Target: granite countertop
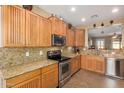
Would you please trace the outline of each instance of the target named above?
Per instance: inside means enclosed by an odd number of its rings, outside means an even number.
[[[120,59],[124,59],[124,55],[120,55],[116,54],[112,55],[113,54],[104,54],[102,55],[106,58],[113,58]]]
[[[71,58],[75,57],[81,54],[70,53],[66,53],[61,55],[64,56]]]
[[[38,62],[34,62],[26,63],[24,64],[11,67],[2,69],[3,77],[5,80],[11,78],[25,73],[28,72],[41,68],[43,68],[43,67],[57,63],[57,61],[49,60],[45,59],[47,60],[43,60]]]

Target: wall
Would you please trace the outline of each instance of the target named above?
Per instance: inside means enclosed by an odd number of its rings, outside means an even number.
[[[85,24],[87,25],[83,25],[77,26],[77,28],[82,29],[86,29],[87,32],[89,28],[90,29],[93,28],[93,24]],[[103,20],[105,21],[100,21],[96,23],[95,23],[98,28],[100,26],[102,22],[106,25],[104,26],[110,26],[110,25],[109,21],[111,20]],[[124,18],[119,18],[117,19],[112,19],[114,20],[114,24],[122,24],[124,27]],[[124,29],[123,27],[122,34],[122,43],[124,47]],[[87,42],[89,41],[87,40],[84,41]],[[87,44],[88,43],[86,43],[86,44]]]
[[[112,42],[111,44],[112,40],[112,37],[110,36],[106,36],[108,37],[102,37],[92,38],[93,42],[92,40],[93,44],[93,45],[97,46],[96,43],[96,39],[104,39],[105,41],[105,49],[112,49]]]

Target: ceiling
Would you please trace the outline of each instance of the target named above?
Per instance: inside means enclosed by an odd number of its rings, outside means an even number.
[[[93,24],[98,21],[108,20],[108,19],[112,20],[113,19],[120,18],[124,17],[124,11],[123,13],[124,7],[124,5],[39,5],[39,7],[47,11],[48,12],[55,14],[58,16],[61,16],[66,21],[69,23],[70,23],[75,26],[84,25],[93,23]],[[120,11],[114,14],[112,13],[112,9],[114,8],[118,8],[119,10]],[[76,8],[76,11],[75,12],[71,12],[70,9],[71,8],[74,7]],[[97,14],[99,16],[96,18],[92,18],[90,17]],[[81,18],[85,18],[86,20],[84,23],[83,21],[82,23]]]
[[[111,36],[115,34],[113,33],[120,34],[122,33],[123,26],[121,25],[112,25],[114,26],[105,27],[101,28],[103,27],[99,28],[90,29],[88,32],[89,37],[98,37]],[[100,33],[103,31],[104,31],[104,33]]]

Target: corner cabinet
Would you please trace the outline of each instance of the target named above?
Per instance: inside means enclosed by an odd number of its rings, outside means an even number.
[[[75,32],[75,46],[79,46],[79,47],[83,46],[84,48],[85,44],[85,30],[76,29]]]
[[[25,45],[25,10],[21,8],[16,6],[4,5],[2,7],[2,16],[3,32],[3,36],[4,34],[3,39],[3,46],[6,47],[24,47]]]
[[[27,10],[26,11],[26,46],[39,46],[39,16]]]

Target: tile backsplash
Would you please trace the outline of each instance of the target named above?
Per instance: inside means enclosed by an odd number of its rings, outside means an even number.
[[[13,66],[21,64],[28,62],[34,62],[46,59],[47,57],[47,51],[49,50],[53,50],[62,49],[59,47],[50,47],[46,48],[0,48],[0,68],[5,68],[11,66]],[[26,52],[29,52],[29,56],[26,56]],[[40,50],[43,54],[41,56],[40,54]]]

